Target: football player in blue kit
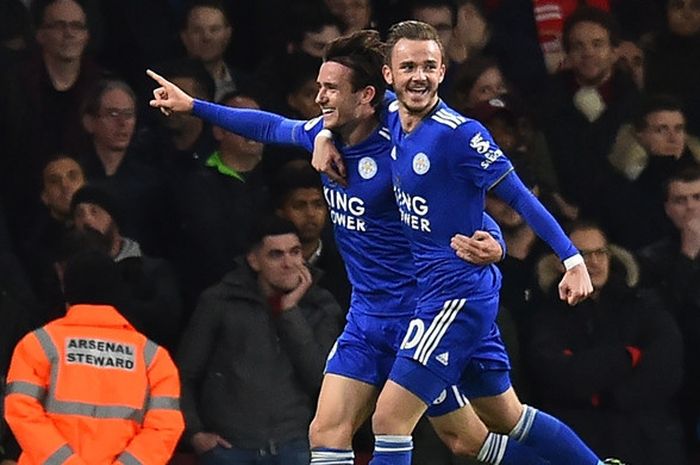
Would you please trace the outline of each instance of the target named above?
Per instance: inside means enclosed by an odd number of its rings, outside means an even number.
[[[493,431],[508,431],[509,439],[489,432],[483,439],[476,458],[487,463],[520,463],[519,450],[513,447],[513,439],[534,449],[544,461],[534,463],[595,465],[603,463],[568,427],[555,418],[520,403],[510,384],[508,358],[495,324],[501,276],[495,266],[474,266],[458,258],[463,238],[457,231],[471,231],[480,225],[486,191],[490,190],[506,201],[525,218],[536,233],[550,245],[564,263],[566,271],[559,287],[560,297],[573,306],[592,292],[590,278],[581,256],[553,218],[521,182],[510,163],[482,125],[455,112],[438,99],[437,89],[444,76],[444,52],[436,31],[429,25],[414,20],[393,25],[388,36],[386,63],[383,68],[385,79],[394,89],[398,100],[389,105],[386,121],[394,146],[391,152],[394,190],[406,234],[410,241],[417,269],[418,297],[416,316],[412,319],[387,382],[380,394],[372,420],[376,446],[371,465],[407,465],[411,463],[411,434],[418,420],[435,396],[448,386],[460,382],[478,414]],[[342,159],[327,156],[314,160],[314,165],[329,173],[333,162],[342,166]]]
[[[322,117],[307,121],[293,121],[267,112],[226,107],[193,99],[171,83],[152,72],[147,73],[162,86],[155,90],[152,105],[167,114],[174,112],[189,112],[223,128],[266,143],[293,144],[312,150],[315,136],[326,127],[332,127],[342,139],[342,155],[348,170],[347,185],[338,184],[323,176],[324,196],[328,205],[339,250],[344,259],[353,290],[347,325],[329,357],[315,418],[310,429],[313,464],[344,465],[353,463],[352,438],[356,430],[371,414],[379,391],[386,381],[399,346],[414,312],[416,300],[415,270],[408,240],[404,234],[392,187],[390,157],[391,144],[388,129],[380,124],[377,112],[383,101],[385,83],[380,71],[383,60],[382,45],[375,31],[363,31],[335,41],[329,46],[324,63],[319,72],[319,90],[317,98],[323,113]],[[426,412],[438,434],[455,453],[474,455],[476,440],[464,435],[464,431],[480,431],[486,434],[486,426],[479,420],[458,386],[450,386],[436,396],[436,401]],[[504,249],[488,232],[499,237],[500,231],[494,221],[484,214],[483,224],[465,239],[473,264],[482,265],[499,260]],[[535,454],[524,449],[523,456]]]
[[[335,130],[342,143],[343,159],[348,167],[348,189],[324,177],[324,192],[334,217],[336,237],[344,253],[349,272],[356,264],[358,291],[365,276],[379,279],[365,288],[366,302],[354,295],[347,327],[329,361],[316,417],[311,428],[312,463],[352,464],[351,436],[371,410],[379,387],[386,378],[397,342],[397,332],[404,333],[407,319],[401,299],[385,301],[400,317],[398,325],[389,315],[372,315],[381,299],[376,293],[402,279],[400,263],[406,263],[405,244],[395,230],[380,223],[397,220],[396,211],[370,204],[371,198],[383,198],[380,187],[371,196],[353,195],[352,188],[373,181],[390,193],[387,182],[379,183],[379,173],[385,173],[387,145],[383,158],[362,144],[378,134],[386,142],[387,131],[375,119],[377,100],[372,101],[378,89],[359,77],[369,74],[342,54],[334,57],[331,50],[319,74],[320,91],[317,100],[322,105],[324,125]],[[457,453],[476,455],[486,463],[522,464],[573,463],[597,464],[598,460],[565,425],[542,413],[521,405],[510,388],[507,360],[492,320],[492,327],[480,345],[496,355],[489,365],[478,364],[476,372],[464,377],[484,419],[492,429],[510,434],[516,441],[508,441],[508,437],[488,432],[468,405],[456,410],[447,401],[427,410],[442,439]],[[262,141],[296,143],[309,148],[312,136],[322,131],[319,121],[294,122],[262,112],[223,108],[192,100],[165,80],[157,79],[162,87],[155,90],[152,105],[166,111],[190,111],[228,129]],[[422,314],[413,320],[403,343],[403,352],[418,347],[423,359],[430,358],[454,320],[467,307],[464,297],[443,302],[442,316],[431,319],[437,323],[427,329]],[[403,209],[399,218],[410,229],[431,232],[429,205],[424,197],[412,195],[397,185],[394,195]],[[410,463],[411,440],[409,434],[378,434],[376,463]],[[584,295],[570,276],[562,281],[561,290],[572,304]],[[454,240],[463,255],[477,256],[480,252],[469,237],[459,236]],[[373,260],[387,250],[392,250],[385,258],[402,257],[383,269],[390,273],[371,273],[371,269],[380,264]],[[443,387],[433,399],[447,397],[454,400],[452,404],[463,402],[462,394],[438,380]],[[419,417],[432,402],[422,400],[406,388],[409,402],[396,412],[402,413],[414,407],[413,400],[419,398]],[[351,239],[342,237],[348,227],[354,232],[380,231],[353,244]],[[431,170],[428,155],[415,159],[415,173],[421,175]],[[455,362],[449,351],[437,353],[435,359],[445,367]],[[456,114],[441,113],[438,117],[454,126],[461,122]],[[396,249],[386,249],[387,244],[399,245],[404,254],[395,255]],[[489,268],[496,291],[500,276]],[[420,385],[424,374],[414,370],[414,380]],[[464,211],[463,205],[455,205],[448,215]],[[424,93],[426,89],[415,85],[410,92]],[[486,313],[475,320],[489,321],[490,315]],[[388,116],[389,123],[397,108],[394,104]],[[394,367],[391,375],[398,378],[401,370]],[[375,414],[374,429],[381,425]],[[485,300],[488,309],[494,298]],[[414,389],[425,396],[421,386]],[[369,127],[360,123],[369,118]],[[391,380],[388,385],[402,386]],[[362,146],[363,151],[351,152]],[[436,377],[427,371],[428,378]]]

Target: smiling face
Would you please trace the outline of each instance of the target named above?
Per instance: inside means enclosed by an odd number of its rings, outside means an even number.
[[[597,86],[605,82],[611,76],[615,62],[617,61],[618,55],[611,42],[611,38],[607,29],[597,23],[586,21],[582,21],[572,27],[569,33],[569,49],[567,58],[579,83],[584,86]]]
[[[439,84],[444,80],[445,68],[442,58],[442,50],[435,40],[412,40],[401,38],[392,48],[390,58],[390,64],[384,66],[383,71],[386,82],[393,86],[401,107],[412,116],[421,117],[428,113],[438,100],[437,92]]]
[[[350,123],[354,122],[359,116],[361,107],[366,104],[363,89],[353,90],[352,81],[352,69],[337,62],[327,61],[320,68],[317,80],[318,90],[316,102],[321,108],[325,127],[329,129],[341,130]]]

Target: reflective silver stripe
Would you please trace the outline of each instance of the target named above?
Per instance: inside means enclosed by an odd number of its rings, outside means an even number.
[[[147,411],[153,409],[159,409],[174,410],[179,411],[179,398],[175,397],[161,396],[155,396],[150,398],[146,408]]]
[[[23,394],[34,398],[42,402],[46,395],[46,389],[43,387],[32,383],[21,381],[15,381],[8,384],[6,388],[6,394]]]
[[[53,364],[58,361],[58,352],[52,340],[44,328],[39,328],[33,332],[38,340],[47,357]]]
[[[47,458],[43,465],[60,465],[67,461],[74,453],[69,445],[65,444],[58,449],[52,454]]]
[[[81,415],[93,418],[106,419],[119,419],[132,420],[140,423],[143,418],[143,412],[139,409],[123,406],[103,406],[77,402],[58,401],[54,398],[49,398],[46,403],[45,410],[50,413]]]
[[[144,357],[146,365],[146,369],[149,369],[157,351],[158,345],[150,340],[148,340],[144,348]]]
[[[58,375],[58,368],[59,360],[58,351],[47,331],[43,327],[33,331],[51,364],[50,375],[50,380],[48,384],[48,392],[44,402],[46,407],[47,400],[55,399],[55,390],[57,385]]]
[[[119,455],[120,456],[116,459],[120,461],[125,465],[143,465],[141,461],[140,461],[133,455],[129,452],[128,451],[124,451]]]

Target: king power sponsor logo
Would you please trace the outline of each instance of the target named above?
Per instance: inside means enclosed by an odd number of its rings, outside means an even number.
[[[428,201],[423,197],[410,194],[400,189],[400,187],[394,186],[394,190],[396,201],[400,211],[401,221],[413,230],[429,233],[431,232],[431,226],[430,221],[426,216],[429,211]]]
[[[344,192],[327,187],[323,188],[324,197],[330,209],[330,218],[334,225],[353,231],[366,232],[366,222],[362,217],[366,211],[364,201],[360,198],[355,196],[351,196]]]

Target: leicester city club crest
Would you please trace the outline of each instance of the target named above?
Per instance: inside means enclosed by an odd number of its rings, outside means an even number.
[[[363,157],[358,164],[358,171],[360,175],[363,179],[370,179],[376,175],[377,171],[377,163],[373,158],[369,157]]]
[[[425,153],[419,152],[413,158],[413,169],[416,174],[421,175],[427,173],[430,168],[430,161],[428,157]]]

